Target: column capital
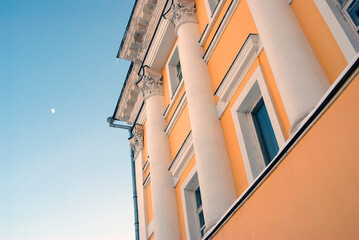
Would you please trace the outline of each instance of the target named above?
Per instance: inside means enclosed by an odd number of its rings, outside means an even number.
[[[177,34],[179,27],[187,23],[198,23],[198,20],[196,14],[196,9],[195,4],[193,1],[183,0],[176,0],[173,5],[171,9],[170,16],[170,20],[174,25],[176,34]]]
[[[146,100],[150,97],[156,95],[163,95],[164,93],[163,86],[163,82],[162,75],[159,73],[149,68],[144,68],[144,74],[143,74],[141,82],[140,81],[139,86],[142,92],[145,99]]]
[[[143,150],[144,146],[144,139],[143,130],[143,126],[139,125],[136,125],[132,131],[133,135],[129,140],[130,141],[130,145],[133,151],[135,156],[140,150]]]

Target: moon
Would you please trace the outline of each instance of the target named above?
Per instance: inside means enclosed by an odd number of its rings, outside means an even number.
[[[55,113],[55,109],[53,108],[51,108],[51,113],[54,114]]]

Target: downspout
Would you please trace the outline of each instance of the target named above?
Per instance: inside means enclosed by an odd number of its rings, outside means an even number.
[[[136,182],[135,165],[134,156],[134,152],[130,146],[131,165],[132,179],[133,195],[134,215],[135,236],[135,240],[140,240],[139,235],[139,229],[138,210],[137,193]],[[113,117],[109,117],[107,120],[108,124],[109,122],[109,127],[124,129],[128,130],[129,134],[129,138],[132,138],[133,136],[132,132],[133,126],[116,124],[113,123],[115,119]]]

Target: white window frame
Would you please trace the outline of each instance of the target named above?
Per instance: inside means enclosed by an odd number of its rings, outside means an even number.
[[[208,18],[209,21],[207,26],[203,33],[203,35],[200,39],[199,42],[202,47],[203,47],[209,36],[210,32],[211,32],[218,17],[224,5],[224,3],[228,0],[219,0],[219,2],[216,7],[213,13],[212,13],[209,5],[208,0],[204,0],[205,4],[205,6]],[[236,4],[232,4],[232,11],[229,12],[232,12],[226,15],[229,15],[228,19],[230,19],[234,11],[235,10],[233,10],[240,0],[235,0]],[[229,20],[224,24],[221,25],[225,25],[224,28],[228,23]]]
[[[350,25],[354,32],[355,32],[356,36],[358,36],[358,33],[359,27],[356,26],[351,17],[347,11],[348,7],[356,0],[349,0],[344,6],[341,10],[344,16],[344,17]],[[340,9],[340,6],[339,7]]]
[[[209,19],[211,19],[217,9],[219,5],[222,0],[218,0],[218,3],[214,6],[210,6],[213,4],[209,3],[214,1],[216,0],[204,0],[207,13]]]
[[[169,90],[171,100],[176,98],[183,84],[183,73],[182,76],[182,80],[180,81],[174,87],[174,82],[178,80],[177,75],[177,71],[176,64],[180,61],[178,48],[178,44],[176,44],[172,50],[172,51],[168,60],[166,63],[166,71],[168,78],[168,92]]]
[[[328,26],[335,39],[348,63],[354,58],[356,54],[359,50],[359,43],[358,39],[350,28],[350,27],[345,21],[339,9],[335,5],[334,0],[313,0],[314,2]]]
[[[265,166],[261,147],[258,140],[256,130],[254,126],[253,119],[250,112],[253,108],[260,98],[262,98],[269,116],[278,145],[280,149],[285,144],[285,138],[283,130],[281,126],[279,118],[277,114],[270,94],[260,65],[254,72],[246,85],[236,100],[231,109],[233,119],[240,148],[248,181],[249,184],[253,182],[256,177],[264,170]]]
[[[199,240],[201,239],[199,219],[198,217],[196,203],[195,190],[199,187],[197,172],[194,166],[190,172],[185,180],[181,186],[181,192],[182,202],[184,217],[186,233],[186,238],[193,240]]]

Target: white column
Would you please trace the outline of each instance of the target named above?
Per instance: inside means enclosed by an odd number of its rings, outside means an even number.
[[[297,19],[289,4],[284,0],[247,0],[248,4],[265,50],[272,70],[286,111],[291,125],[291,132],[295,131],[298,125],[315,106],[319,101],[329,87],[329,83],[326,76],[297,20]]]
[[[178,49],[186,92],[196,160],[196,165],[201,192],[203,205],[203,209],[207,230],[218,221],[236,199],[236,192],[233,178],[222,129],[217,114],[215,101],[211,85],[211,81],[207,65],[202,58],[203,54],[203,50],[198,42],[200,35],[196,16],[196,12],[193,1],[176,1],[172,9],[172,16],[171,20],[174,24],[178,38]]]
[[[145,99],[147,119],[146,124],[146,133],[151,175],[152,202],[153,208],[154,234],[156,240],[180,239],[180,227],[179,222],[177,202],[175,190],[172,185],[172,180],[170,172],[168,170],[171,160],[169,142],[168,138],[164,132],[166,125],[165,119],[162,116],[165,109],[163,93],[163,83],[161,75],[145,67],[145,73],[140,83],[140,87],[144,95]]]
[[[136,180],[137,199],[138,207],[139,229],[139,234],[140,240],[147,240],[147,230],[145,208],[146,201],[145,198],[143,184],[143,173],[142,169],[143,165],[143,150],[144,146],[143,131],[143,127],[139,125],[136,125],[133,130],[133,136],[130,140],[130,145],[134,153]]]

